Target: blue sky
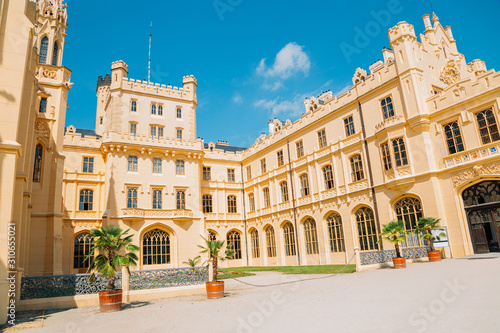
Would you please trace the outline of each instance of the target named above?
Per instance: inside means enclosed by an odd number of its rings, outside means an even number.
[[[273,118],[296,120],[304,110],[303,99],[330,90],[337,93],[349,88],[356,67],[368,69],[369,65],[382,57],[380,50],[388,45],[387,30],[402,20],[414,25],[418,34],[423,31],[422,15],[431,12],[428,0],[352,1],[335,1],[193,0],[123,0],[119,1],[67,0],[69,15],[69,24],[63,63],[73,71],[72,80],[75,84],[70,92],[66,124],[82,128],[93,129],[95,125],[96,87],[97,76],[110,72],[111,61],[124,60],[129,66],[129,77],[136,79],[147,79],[147,68],[149,23],[153,21],[152,82],[182,86],[182,76],[193,74],[198,80],[198,104],[197,115],[198,135],[206,141],[227,140],[231,145],[249,147],[261,132],[267,132],[267,121]],[[468,62],[478,58],[484,60],[488,68],[500,68],[498,25],[500,1],[478,0],[473,2],[459,0],[453,1],[433,0],[434,10],[444,26],[451,26],[460,52],[464,54]],[[369,28],[370,36],[360,44],[355,44],[357,31]],[[351,45],[357,52],[348,54],[343,50]]]

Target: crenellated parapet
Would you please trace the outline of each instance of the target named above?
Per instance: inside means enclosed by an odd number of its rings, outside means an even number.
[[[417,39],[416,34],[415,36],[414,26],[404,21],[398,23],[395,27],[389,29],[388,33],[389,39],[391,44],[401,39],[405,40],[416,41]]]

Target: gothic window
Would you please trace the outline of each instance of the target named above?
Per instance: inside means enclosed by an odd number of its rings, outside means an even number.
[[[255,209],[255,202],[254,193],[253,195],[252,193],[248,195],[249,203],[249,211],[254,211]]]
[[[486,144],[500,140],[500,137],[495,116],[492,109],[487,110],[476,113],[476,117],[481,138],[483,144]]]
[[[42,157],[43,159],[43,148],[41,144],[37,144],[36,147],[35,152],[34,165],[33,178],[33,182],[39,183],[41,179]]]
[[[392,169],[392,163],[390,153],[389,146],[388,142],[384,142],[381,146],[383,160],[384,166],[385,171]]]
[[[42,41],[41,39],[39,58],[39,63],[44,64],[46,64],[47,60],[48,52],[49,41],[48,37],[43,37]]]
[[[394,116],[394,112],[393,103],[391,97],[387,97],[381,100],[381,105],[383,112],[384,119],[386,119],[390,118]]]
[[[353,116],[352,115],[344,119],[345,130],[346,132],[346,137],[350,136],[354,134],[355,134],[354,124],[353,120]]]
[[[269,207],[271,205],[270,194],[269,188],[264,188],[263,191],[263,199],[264,207]]]
[[[303,157],[304,155],[303,141],[301,140],[297,142],[296,141],[297,157],[298,158]]]
[[[82,172],[85,173],[93,173],[94,159],[94,157],[83,157],[83,163]]]
[[[407,241],[402,244],[405,247],[420,246],[420,240],[417,233],[415,231],[417,221],[423,216],[423,214],[420,200],[416,198],[409,197],[405,197],[397,202],[395,205],[395,209],[397,216],[398,220],[404,221],[406,231],[410,232],[406,237]]]
[[[128,171],[134,171],[134,172],[138,171],[138,160],[137,156],[129,156],[128,159]]]
[[[237,209],[236,196],[230,195],[227,197],[228,213],[237,213]]]
[[[408,164],[408,160],[407,155],[405,144],[403,138],[399,138],[392,141],[393,149],[394,153],[394,157],[396,164],[397,167],[401,166],[406,165]]]
[[[288,256],[292,256],[296,255],[295,238],[293,225],[289,222],[287,222],[283,227],[285,243],[285,255]]]
[[[210,195],[203,195],[202,200],[203,213],[212,213],[213,211],[212,200],[212,196]]]
[[[47,98],[41,98],[40,101],[39,108],[39,112],[42,113],[46,113],[47,109]]]
[[[88,269],[90,264],[93,259],[92,257],[87,260],[84,259],[90,254],[92,245],[92,239],[91,235],[87,232],[83,232],[75,236],[74,243],[73,264],[73,268],[78,269]]]
[[[159,158],[153,158],[153,173],[162,173],[162,160]]]
[[[209,231],[209,241],[213,242],[216,241],[217,238],[215,233],[213,231]]]
[[[185,191],[183,190],[177,190],[176,193],[176,209],[180,210],[184,210],[185,208]]]
[[[52,65],[55,66],[59,65],[58,64],[59,50],[59,46],[58,42],[56,42],[54,43],[53,54]]]
[[[143,265],[152,265],[169,264],[171,261],[171,250],[170,237],[167,232],[157,228],[149,231],[143,236]]]
[[[260,256],[259,240],[258,235],[258,231],[254,229],[255,230],[252,230],[250,234],[251,236],[252,255],[253,258],[259,258]]]
[[[79,206],[79,210],[82,211],[92,211],[93,209],[93,191],[91,190],[86,189],[80,191]]]
[[[299,177],[301,189],[301,196],[308,196],[310,193],[309,185],[308,176],[307,174],[303,174]]]
[[[314,219],[308,218],[304,223],[304,229],[306,245],[306,253],[309,254],[317,254],[319,253],[318,248],[318,239],[317,234],[316,223]]]
[[[153,209],[162,209],[162,190],[158,189],[154,189],[153,192],[152,201],[152,205]]]
[[[350,158],[351,169],[352,181],[355,182],[364,179],[364,174],[362,162],[361,157],[362,156],[358,154]]]
[[[156,104],[151,104],[151,113],[152,115],[156,115],[157,111],[157,107]]]
[[[285,181],[283,181],[280,185],[281,192],[282,202],[286,202],[289,201],[289,197],[288,190],[287,182]]]
[[[329,233],[330,251],[333,252],[345,252],[345,247],[343,229],[341,216],[337,213],[333,213],[328,216],[327,221],[328,229]]]
[[[241,238],[239,232],[235,231],[230,231],[227,235],[227,240],[226,238],[227,245],[230,250],[234,252],[234,253],[231,259],[240,259],[242,258],[241,245]]]
[[[358,234],[360,248],[362,251],[373,250],[378,250],[377,238],[377,234],[373,211],[367,207],[362,207],[356,211],[355,215],[357,224]]]
[[[325,128],[317,133],[318,135],[319,148],[323,148],[326,147],[327,143],[326,133]]]
[[[137,208],[137,188],[128,188],[127,191],[127,208]]]
[[[267,256],[271,258],[272,257],[276,257],[276,245],[274,229],[272,226],[268,226],[265,231],[266,235],[267,251]]]
[[[462,139],[460,128],[457,120],[452,122],[444,125],[444,129],[446,142],[449,154],[454,154],[460,152],[464,150],[464,145]]]
[[[183,160],[176,160],[176,174],[179,175],[184,175],[185,173],[185,167],[184,169],[185,164]]]
[[[284,164],[284,159],[283,150],[281,150],[277,152],[277,158],[278,166],[283,166]]]
[[[327,165],[322,169],[323,171],[324,180],[325,184],[325,188],[326,190],[331,189],[334,187],[333,172],[332,167],[331,165]]]

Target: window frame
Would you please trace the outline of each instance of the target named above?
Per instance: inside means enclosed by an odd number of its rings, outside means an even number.
[[[493,106],[486,108],[482,108],[482,110],[474,112],[474,116],[476,123],[476,124],[478,131],[479,138],[481,145],[487,145],[500,140],[500,132],[498,128],[498,120],[496,115],[495,108]],[[495,124],[494,125],[489,125],[487,119],[486,115],[488,111],[491,111],[491,113],[495,122]],[[484,119],[486,126],[484,127],[480,127],[478,116],[478,115],[484,113]],[[491,126],[495,126],[496,128],[496,135],[499,137],[495,140],[493,140],[492,135],[492,131],[491,133],[490,129]],[[480,133],[482,129],[487,131],[488,142],[485,142],[485,135]]]
[[[287,181],[285,180],[280,183],[280,188],[282,203],[290,201],[289,200],[289,194]]]
[[[324,127],[323,129],[317,132],[318,137],[319,149],[321,149],[327,146],[327,143],[326,130]]]
[[[127,158],[127,164],[128,166],[127,171],[130,172],[138,172],[138,156],[134,155],[129,155]]]
[[[233,214],[237,213],[237,197],[234,195],[228,195],[227,198],[227,211],[229,214]]]
[[[211,181],[211,167],[209,166],[203,166],[202,169],[202,176],[203,181]]]
[[[137,102],[139,102],[135,99],[131,99],[130,104],[130,112],[137,112]]]
[[[152,189],[152,209],[159,210],[161,210],[163,205],[162,198],[162,189],[157,188],[153,188],[155,189]]]
[[[247,181],[250,181],[252,178],[252,174],[251,165],[250,165],[246,167],[247,179]]]
[[[186,190],[184,189],[177,189],[175,190],[176,206],[176,210],[185,210],[186,208]]]
[[[307,218],[304,222],[303,224],[305,240],[306,250],[306,254],[309,255],[319,254],[319,250],[317,230],[317,226],[316,221],[312,218]]]
[[[170,233],[168,231],[161,228],[153,228],[146,231],[141,238],[141,253],[142,257],[141,260],[143,266],[147,266],[168,265],[172,263],[172,250],[173,246]],[[158,239],[159,236],[156,236],[155,233],[162,236],[164,239]],[[151,240],[151,236],[155,236],[154,242]],[[147,241],[146,239],[149,235],[149,240]],[[160,259],[158,262],[158,257]]]
[[[227,181],[230,182],[236,182],[235,177],[235,169],[233,168],[227,168]]]
[[[129,133],[133,135],[135,138],[137,135],[137,123],[135,122],[129,122]]]
[[[279,150],[277,153],[277,161],[278,167],[280,167],[284,165],[284,155],[283,150]]]
[[[394,102],[391,94],[382,98],[379,100],[379,104],[382,112],[383,118],[384,120],[389,119],[395,116],[395,113]],[[392,114],[391,115],[391,110],[389,110],[389,105],[392,110]],[[387,102],[388,98],[391,101]],[[385,101],[385,105],[383,104]]]
[[[94,173],[94,164],[95,158],[92,156],[83,156],[82,161],[82,173],[90,173],[90,174]],[[87,158],[87,162],[86,160]]]
[[[266,208],[271,206],[270,190],[269,187],[264,187],[262,191],[263,197],[263,208]]]
[[[176,139],[182,142],[183,140],[183,129],[176,129]]]
[[[393,150],[392,148],[396,168],[401,167],[403,167],[409,165],[409,161],[407,147],[404,137],[397,137],[399,138],[395,138],[391,139],[391,143]],[[396,150],[396,146],[398,150],[397,152]],[[397,141],[397,145],[395,144]]]
[[[335,187],[335,183],[334,178],[333,168],[331,164],[328,164],[321,168],[323,174],[323,178],[324,182],[325,190],[329,190],[334,188]],[[330,170],[325,170],[328,169]]]
[[[47,113],[48,99],[47,97],[42,97],[40,98],[39,107],[39,113]]]
[[[79,192],[79,211],[93,211],[93,207],[94,191],[91,189],[81,189]]]
[[[378,234],[373,209],[367,206],[363,206],[358,208],[354,214],[356,222],[356,227],[358,236],[358,240],[359,246],[361,251],[369,251],[378,250],[379,248],[377,241],[378,241]],[[368,213],[372,216],[367,217]],[[370,229],[367,228],[370,227]]]
[[[380,147],[382,155],[382,160],[384,168],[385,171],[389,171],[393,169],[392,159],[391,154],[391,150],[389,146],[389,140],[387,140],[380,145]]]
[[[226,235],[226,243],[227,249],[228,249],[234,252],[233,256],[229,259],[231,260],[235,260],[242,259],[241,242],[241,236],[239,232],[235,230],[230,230]]]
[[[276,241],[274,228],[271,224],[265,228],[266,240],[267,257],[269,258],[273,258],[277,257]]]
[[[301,193],[301,197],[304,197],[310,195],[310,189],[309,178],[307,173],[304,173],[299,176],[299,180]]]
[[[256,210],[255,203],[255,198],[254,193],[250,193],[248,194],[249,206],[249,211],[254,211]]]
[[[259,231],[258,233],[257,229],[252,229],[250,233],[251,243],[252,254],[252,258],[256,259],[260,258],[260,252],[259,235]]]
[[[296,148],[297,158],[301,158],[305,156],[304,148],[303,144],[303,140],[300,140],[296,142]]]
[[[451,155],[462,152],[466,150],[465,143],[462,137],[462,132],[460,124],[458,119],[455,119],[442,124],[444,141],[449,155]],[[450,132],[452,136],[448,138],[446,127],[449,126],[450,128],[449,132]],[[459,133],[457,136],[453,127],[454,124],[456,124]],[[457,144],[457,138],[461,141]],[[452,152],[452,147],[456,151]],[[454,144],[451,147],[450,143]],[[461,149],[457,148],[461,146]]]
[[[284,242],[285,252],[285,256],[296,256],[296,243],[294,227],[292,223],[290,222],[286,222],[283,226]]]
[[[182,119],[182,107],[177,106],[176,109],[176,119]]]
[[[202,197],[202,209],[203,213],[213,213],[213,196],[209,194],[204,194]]]
[[[353,183],[356,182],[364,180],[365,178],[363,163],[362,157],[359,153],[354,155],[349,158],[351,169],[351,179]],[[356,157],[359,157],[359,160],[352,160]]]
[[[327,226],[329,238],[330,252],[335,253],[346,252],[345,242],[345,238],[343,229],[342,218],[340,214],[336,212],[333,212],[328,215],[327,219]]]
[[[356,134],[354,123],[354,114],[352,114],[348,116],[344,118],[343,117],[344,126],[346,137],[346,138]],[[350,122],[349,120],[350,118]],[[351,132],[352,130],[352,134]]]
[[[162,159],[158,157],[154,157],[152,160],[152,173],[155,174],[162,174],[162,164],[163,160]]]
[[[268,171],[267,170],[266,160],[267,159],[263,158],[260,160],[261,168],[261,173],[264,174]]]
[[[176,175],[185,175],[185,161],[181,159],[177,159],[176,162]]]
[[[138,187],[127,187],[126,202],[126,207],[129,209],[137,208],[138,202]],[[135,197],[134,195],[135,193]]]

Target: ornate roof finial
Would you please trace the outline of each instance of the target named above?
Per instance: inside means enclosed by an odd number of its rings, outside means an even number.
[[[439,22],[439,18],[438,17],[435,13],[434,11],[432,17],[432,21],[435,25],[435,23]]]

